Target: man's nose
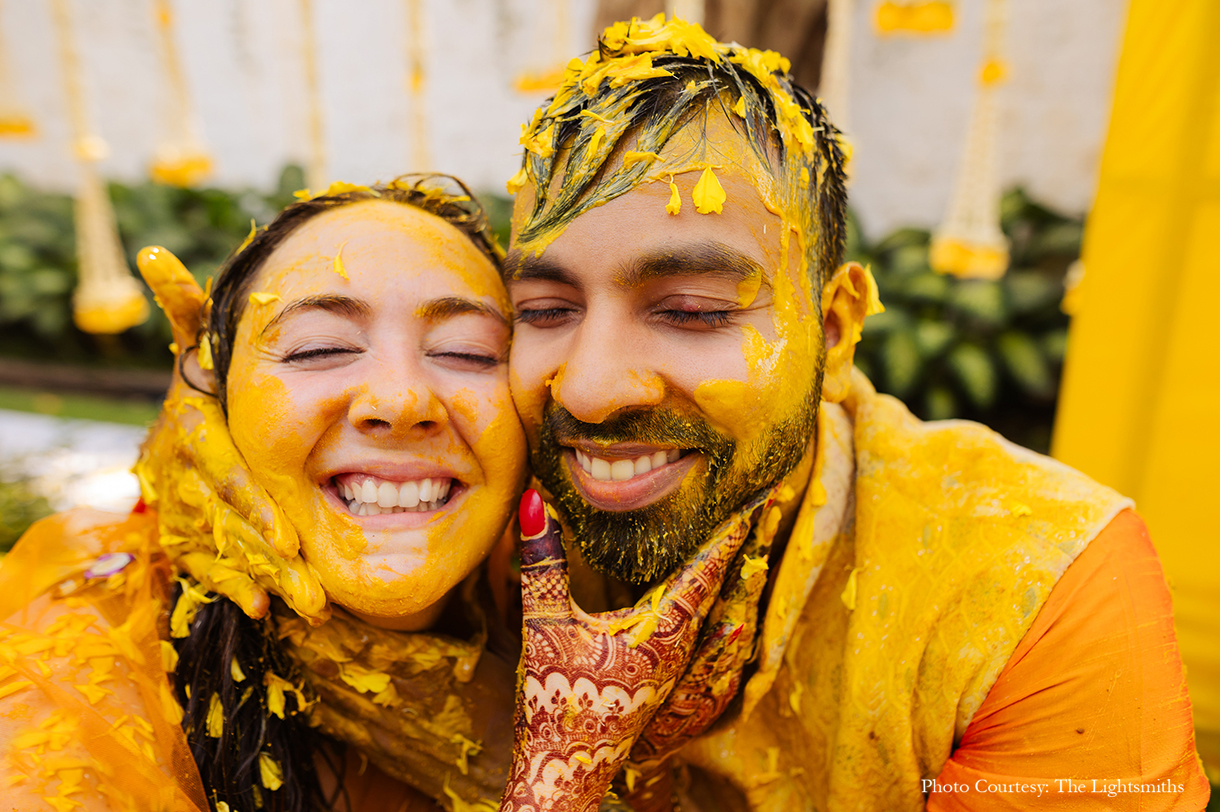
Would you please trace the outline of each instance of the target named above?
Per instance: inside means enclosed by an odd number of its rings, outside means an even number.
[[[586,318],[574,336],[571,350],[563,366],[550,383],[552,398],[578,420],[588,423],[600,423],[620,410],[661,404],[665,397],[665,381],[647,364],[648,344],[620,320],[615,323],[600,323]]]
[[[360,432],[408,440],[421,439],[441,431],[448,424],[448,413],[444,404],[430,386],[426,374],[417,360],[406,355],[379,361],[352,398],[348,410],[348,421]]]

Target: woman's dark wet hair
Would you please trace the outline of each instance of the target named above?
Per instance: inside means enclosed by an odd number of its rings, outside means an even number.
[[[266,227],[257,231],[223,265],[211,293],[210,310],[206,317],[206,336],[210,343],[217,389],[216,395],[227,413],[226,381],[233,350],[232,344],[255,277],[270,255],[305,222],[326,211],[365,200],[385,200],[411,206],[439,217],[457,228],[499,269],[504,253],[491,230],[487,215],[468,188],[460,180],[448,175],[430,173],[403,175],[387,184],[368,187],[352,187],[345,184],[343,190],[303,200],[287,207]]]
[[[282,717],[270,712],[264,676],[269,671],[300,684],[302,678],[278,641],[272,616],[254,620],[225,597],[200,606],[187,637],[172,639],[179,658],[174,676],[176,695],[184,710],[182,725],[213,811],[223,801],[230,810],[278,812],[310,812],[333,809],[344,789],[341,783],[343,744],[323,747],[323,739],[308,723],[308,713],[288,696]],[[212,290],[205,331],[198,343],[209,342],[220,403],[226,405],[226,382],[236,331],[256,275],[272,252],[306,221],[333,208],[373,199],[402,203],[435,215],[457,227],[499,269],[504,254],[491,231],[486,214],[465,185],[448,175],[423,174],[402,176],[388,184],[367,188],[347,186],[341,191],[307,199],[287,207],[265,228],[257,231],[225,263]],[[280,767],[284,784],[273,792],[261,782],[260,755],[270,756]],[[322,795],[314,760],[322,759],[341,782],[329,798]],[[223,726],[219,736],[208,735],[214,696],[223,710]],[[182,594],[178,586],[174,601]]]

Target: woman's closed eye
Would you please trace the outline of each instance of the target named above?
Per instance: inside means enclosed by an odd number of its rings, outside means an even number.
[[[282,355],[280,359],[281,363],[310,367],[324,366],[337,361],[346,360],[346,356],[357,355],[363,351],[353,347],[340,345],[304,346],[303,347],[291,350]]]
[[[443,347],[426,351],[427,357],[446,368],[458,371],[480,371],[494,369],[507,361],[503,353],[495,353],[485,348],[463,347]]]

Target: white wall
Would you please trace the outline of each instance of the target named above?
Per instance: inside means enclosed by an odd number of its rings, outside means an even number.
[[[957,26],[948,36],[879,38],[873,31],[873,1],[857,0],[851,71],[851,128],[857,159],[851,199],[867,234],[879,236],[900,225],[934,226],[944,212],[963,143],[981,55],[984,0],[957,0]],[[1008,80],[1001,88],[999,172],[1004,188],[1022,183],[1035,198],[1069,213],[1083,213],[1091,206],[1107,123],[1126,8],[1124,0],[1008,0],[1010,18],[1007,32]]]
[[[958,26],[948,37],[879,39],[872,30],[873,1],[857,0],[852,67],[852,126],[857,158],[852,198],[869,234],[878,235],[901,224],[932,226],[943,212],[962,140],[976,75],[984,0],[958,0]],[[1125,8],[1122,0],[1010,0],[1010,78],[1004,89],[1002,172],[1005,183],[1023,182],[1035,196],[1067,211],[1084,212],[1092,198]],[[216,160],[214,184],[269,186],[285,161],[306,159],[307,133],[298,0],[174,0],[180,51],[205,138]],[[422,0],[429,54],[426,103],[433,168],[454,172],[479,189],[500,190],[519,164],[518,130],[542,97],[517,93],[511,82],[522,70],[551,67],[556,43],[555,9],[563,0]],[[409,101],[406,91],[406,0],[314,0],[329,176],[357,182],[385,179],[413,168]],[[72,0],[91,106],[100,133],[112,147],[103,172],[128,181],[143,177],[156,141],[161,84],[151,0]],[[49,0],[7,0],[0,9],[0,35],[19,89],[35,115],[42,137],[30,142],[0,141],[0,171],[13,170],[34,183],[70,190],[76,178]],[[567,0],[568,53],[590,49],[595,0]]]

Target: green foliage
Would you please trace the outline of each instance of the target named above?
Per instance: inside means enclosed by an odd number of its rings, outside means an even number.
[[[0,176],[0,354],[15,357],[122,366],[167,367],[171,364],[169,323],[155,305],[148,321],[120,336],[91,336],[76,329],[72,322],[71,297],[77,278],[72,197],[30,189],[12,175]],[[211,189],[183,189],[147,182],[134,186],[112,183],[109,188],[121,237],[133,273],[137,252],[146,245],[160,244],[173,251],[201,281],[211,275],[250,231],[252,221],[264,224],[293,199],[291,193],[305,184],[299,167],[287,167],[273,193]]]
[[[43,496],[37,494],[26,479],[0,477],[0,553],[7,552],[32,523],[53,513],[51,506]]]
[[[1020,189],[1006,195],[1002,204],[1002,225],[1011,242],[1011,268],[1001,280],[965,280],[933,273],[928,264],[929,232],[902,228],[873,245],[864,243],[854,222],[849,229],[849,258],[871,265],[886,312],[867,319],[857,352],[858,364],[880,389],[903,399],[915,413],[929,420],[962,417],[983,421],[1015,441],[1044,452],[1048,448],[1069,319],[1059,309],[1066,269],[1078,257],[1083,223],[1057,214],[1031,201]]]

